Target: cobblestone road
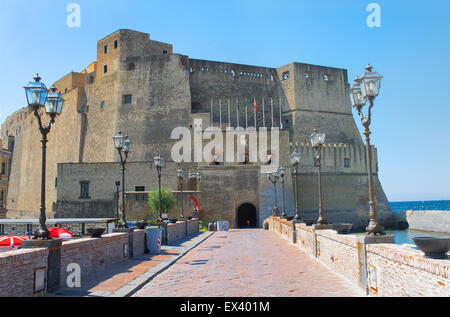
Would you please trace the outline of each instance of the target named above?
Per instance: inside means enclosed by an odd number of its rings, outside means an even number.
[[[287,297],[341,297],[364,296],[362,292],[355,286],[326,268],[311,257],[273,232],[261,230],[233,230],[229,232],[218,232],[189,253],[175,264],[168,270],[158,276],[134,295],[138,297]]]

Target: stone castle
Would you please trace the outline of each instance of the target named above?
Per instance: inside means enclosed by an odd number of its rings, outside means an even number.
[[[171,140],[172,130],[176,127],[194,128],[195,119],[202,119],[202,130],[213,125],[224,130],[247,125],[256,128],[280,128],[280,162],[289,171],[290,155],[296,146],[302,157],[298,181],[300,210],[303,219],[317,219],[318,195],[317,175],[312,148],[308,141],[314,129],[327,134],[327,143],[323,150],[323,188],[325,217],[331,222],[352,222],[358,229],[367,226],[369,217],[367,162],[365,147],[353,117],[349,97],[349,85],[346,70],[299,63],[293,63],[277,68],[270,68],[194,59],[184,55],[174,53],[172,45],[151,40],[149,34],[128,30],[120,30],[97,42],[97,60],[80,73],[71,73],[54,83],[65,99],[63,111],[49,135],[47,158],[47,212],[58,217],[110,217],[114,215],[117,203],[115,181],[120,180],[119,157],[111,139],[119,131],[126,133],[133,141],[133,149],[127,165],[127,204],[131,218],[142,219],[147,212],[144,193],[157,189],[157,179],[153,159],[157,152],[168,161],[163,173],[163,186],[177,191],[179,184],[176,177],[176,163],[171,161],[171,149],[176,140]],[[204,176],[198,187],[202,220],[228,220],[234,226],[239,226],[245,218],[251,218],[252,224],[258,227],[271,214],[274,203],[273,186],[265,175],[260,172],[261,163],[240,164],[182,163],[184,170],[200,170]],[[2,127],[0,136],[13,154],[7,204],[10,215],[35,215],[39,209],[41,160],[40,136],[36,120],[26,107],[7,118]],[[388,227],[393,223],[393,215],[378,177],[377,151],[374,147],[373,156],[376,200],[380,223]],[[289,172],[285,178],[285,207],[288,215],[295,215],[295,207],[291,176]],[[185,189],[192,190],[194,185],[185,180]],[[281,190],[278,190],[278,203],[281,208]],[[180,208],[178,204],[173,216],[178,217]],[[253,110],[254,99],[258,106],[257,112]],[[244,104],[250,105],[246,114]],[[184,206],[191,207],[186,199]]]

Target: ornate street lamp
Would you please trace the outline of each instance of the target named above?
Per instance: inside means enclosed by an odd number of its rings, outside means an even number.
[[[42,135],[42,162],[41,185],[41,195],[40,216],[39,221],[40,225],[38,230],[33,233],[35,240],[49,240],[49,232],[46,226],[45,188],[46,162],[46,152],[47,136],[50,132],[52,124],[55,123],[56,116],[61,114],[64,101],[60,93],[58,93],[55,87],[51,88],[51,92],[49,92],[44,84],[40,82],[41,79],[38,74],[34,79],[34,82],[30,82],[26,87],[24,87],[26,94],[28,106],[33,110],[38,121],[39,129]],[[46,114],[50,116],[50,123],[46,126],[43,125],[39,111],[41,107],[45,107]]]
[[[297,181],[298,171],[298,166],[300,162],[301,158],[301,155],[296,150],[292,153],[291,157],[292,173],[294,190],[296,207],[296,214],[294,219],[296,223],[301,223],[302,221],[300,214],[299,208],[298,197],[298,185]]]
[[[285,184],[284,177],[286,173],[286,172],[285,168],[281,167],[278,172],[281,178],[282,190],[282,219],[286,219],[287,217],[285,207]]]
[[[274,207],[272,211],[273,216],[278,217],[280,216],[280,212],[277,205],[277,184],[280,177],[279,171],[275,171],[277,172],[269,172],[268,175],[269,180],[271,181],[274,186]]]
[[[183,188],[184,172],[181,167],[182,166],[179,166],[177,172],[177,176],[180,182],[181,198],[181,213],[180,220],[184,220],[185,219],[184,214],[184,204],[183,199],[184,201]]]
[[[312,133],[311,138],[311,143],[313,147],[315,150],[315,158],[317,163],[318,173],[319,196],[319,215],[318,224],[322,225],[326,225],[327,223],[324,218],[323,213],[323,202],[322,195],[321,172],[321,151],[322,147],[325,143],[326,134],[319,134],[315,128],[313,135]]]
[[[128,224],[126,220],[125,201],[125,167],[129,153],[131,153],[132,149],[132,141],[128,136],[124,136],[121,131],[115,136],[113,138],[115,146],[118,151],[120,158],[121,167],[122,173],[122,221],[120,225],[121,228],[128,228]]]
[[[366,230],[369,235],[384,235],[384,228],[377,223],[377,217],[376,204],[374,196],[372,166],[372,151],[370,141],[370,128],[372,117],[371,113],[375,98],[377,97],[379,93],[382,76],[376,72],[373,72],[373,66],[368,65],[365,72],[361,78],[357,77],[351,90],[352,96],[352,105],[357,111],[362,123],[365,128],[364,134],[366,138],[366,144],[368,160],[369,197],[370,213],[370,222]],[[369,100],[368,112],[366,116],[362,113],[362,108],[366,105],[367,100]]]
[[[117,199],[115,218],[119,218],[119,202],[120,186],[120,181],[116,181],[115,183],[116,187],[116,195]]]
[[[162,219],[162,212],[161,193],[161,183],[162,169],[165,165],[165,161],[158,153],[154,158],[154,162],[155,166],[157,169],[158,178],[159,194],[159,220],[161,223]]]

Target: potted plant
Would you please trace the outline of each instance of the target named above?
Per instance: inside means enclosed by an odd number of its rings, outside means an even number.
[[[171,190],[165,188],[161,188],[161,212],[167,214],[169,210],[173,208],[175,204],[176,200]],[[148,194],[148,204],[151,210],[151,220],[159,219],[159,202],[160,204],[159,195],[159,191],[153,191]],[[157,221],[157,222],[152,223],[156,226],[163,226],[162,222]]]

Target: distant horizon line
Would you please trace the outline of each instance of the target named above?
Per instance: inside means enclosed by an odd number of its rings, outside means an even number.
[[[439,200],[440,199],[436,200],[414,200],[408,201],[410,200],[400,201],[389,201],[389,203],[397,203],[414,202],[434,202],[445,201],[449,201],[450,203],[450,199],[443,199]]]

